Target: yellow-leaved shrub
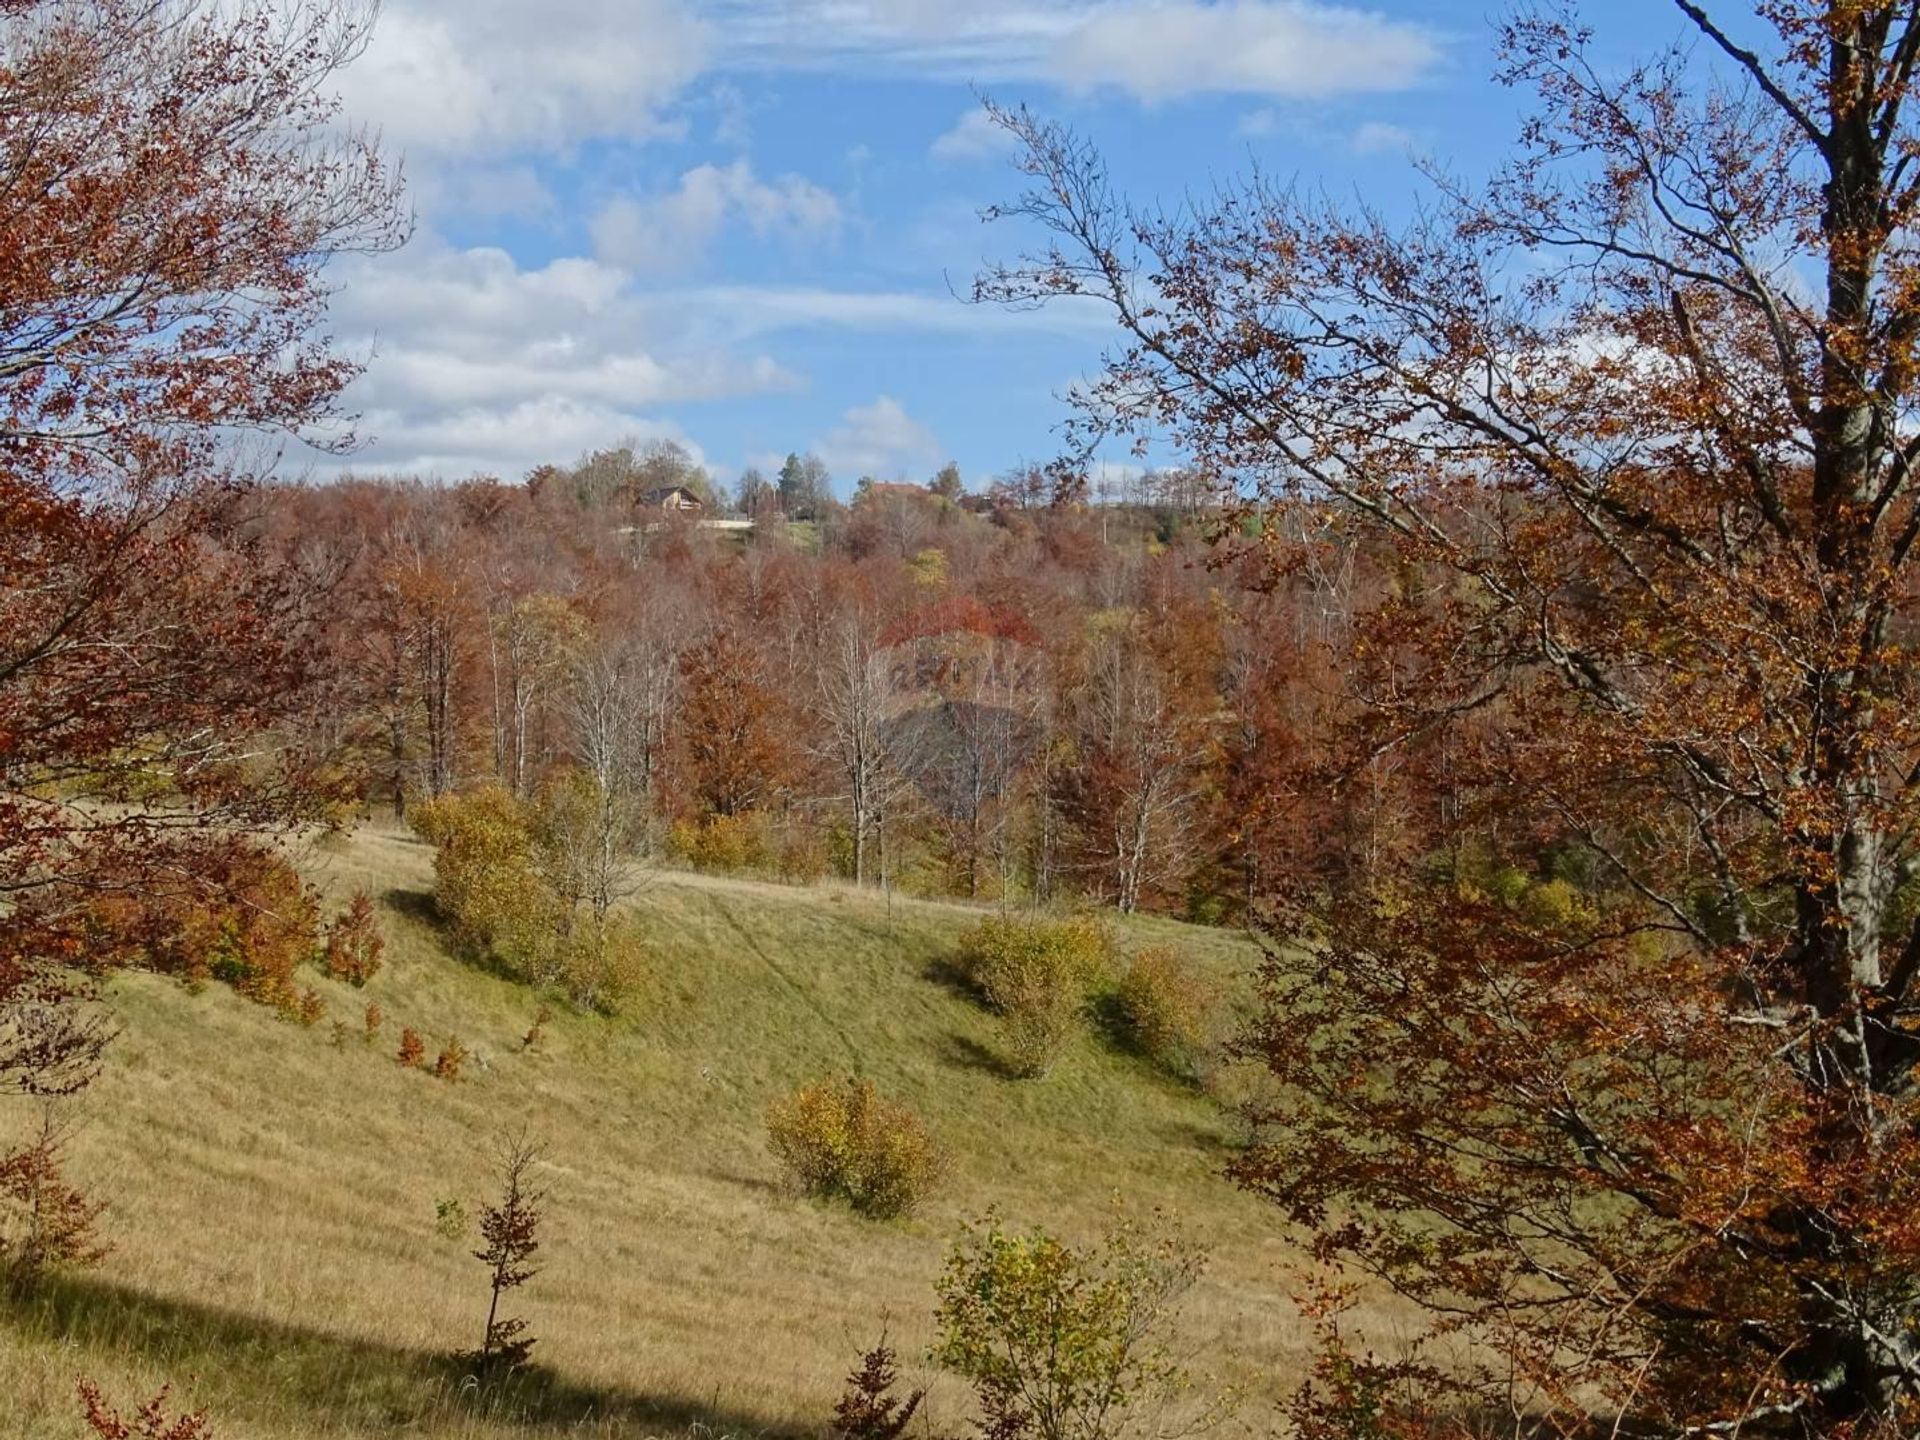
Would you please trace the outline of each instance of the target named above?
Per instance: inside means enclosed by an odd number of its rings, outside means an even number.
[[[850,1077],[807,1084],[771,1103],[766,1117],[769,1144],[791,1183],[806,1194],[845,1200],[856,1212],[884,1219],[912,1211],[936,1185],[946,1169],[945,1153],[916,1114],[905,1106],[880,1096],[871,1081]]]

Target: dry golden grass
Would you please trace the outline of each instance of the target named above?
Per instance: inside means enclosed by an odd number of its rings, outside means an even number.
[[[1276,1217],[1218,1178],[1235,1125],[1198,1094],[1094,1037],[1079,1044],[1045,1082],[1010,1081],[997,1064],[994,1020],[955,988],[944,967],[967,908],[662,873],[638,900],[653,948],[649,991],[630,1017],[615,1021],[559,1010],[537,1053],[520,1050],[539,997],[447,957],[428,919],[429,851],[406,837],[370,828],[309,864],[334,908],[358,885],[379,899],[389,936],[386,967],[364,992],[317,977],[330,1017],[304,1030],[213,986],[197,994],[155,977],[127,976],[114,987],[126,1031],[89,1099],[73,1172],[113,1204],[105,1225],[117,1248],[104,1269],[0,1313],[0,1436],[74,1440],[76,1377],[93,1376],[117,1399],[139,1400],[171,1379],[179,1401],[213,1410],[220,1438],[679,1434],[695,1422],[728,1433],[819,1434],[845,1371],[886,1319],[915,1379],[930,1335],[931,1284],[958,1219],[996,1204],[1011,1218],[1081,1235],[1099,1225],[1112,1196],[1176,1207],[1215,1254],[1188,1306],[1182,1348],[1261,1405],[1298,1376],[1303,1332],[1285,1296],[1295,1258]],[[877,1224],[782,1192],[761,1123],[768,1098],[806,1079],[855,1068],[923,1114],[955,1157],[946,1188],[911,1221]],[[502,1129],[523,1124],[547,1145],[549,1212],[538,1279],[514,1297],[539,1340],[536,1371],[506,1394],[476,1394],[449,1355],[479,1342],[485,1279],[465,1244],[435,1234],[435,1200],[460,1196],[472,1214],[489,1194],[489,1146]],[[1252,947],[1221,933],[1140,920],[1126,927],[1130,943],[1173,939],[1221,971],[1246,969]],[[456,1085],[394,1063],[403,1024],[438,1044],[457,1033],[476,1055]],[[957,1432],[967,1399],[957,1380],[935,1379],[934,1417]],[[379,1045],[360,1042],[361,1008],[372,998],[386,1011]],[[333,1018],[354,1030],[344,1047],[333,1044]]]

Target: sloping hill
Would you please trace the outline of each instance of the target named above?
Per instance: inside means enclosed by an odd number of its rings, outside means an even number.
[[[431,926],[429,851],[409,838],[370,829],[307,867],[334,902],[362,885],[379,899],[390,939],[386,967],[364,992],[320,980],[330,1016],[306,1030],[214,986],[197,993],[152,976],[125,976],[114,988],[126,1031],[86,1106],[74,1174],[113,1203],[106,1226],[118,1249],[100,1274],[13,1304],[0,1331],[0,1435],[75,1437],[73,1385],[83,1373],[131,1400],[172,1379],[181,1398],[214,1410],[221,1437],[659,1434],[700,1422],[732,1431],[817,1433],[851,1361],[886,1321],[914,1369],[929,1337],[931,1283],[958,1220],[996,1204],[1012,1219],[1081,1233],[1098,1224],[1116,1191],[1132,1205],[1172,1204],[1215,1251],[1212,1268],[1190,1301],[1184,1346],[1225,1379],[1271,1394],[1298,1371],[1299,1325],[1285,1299],[1290,1253],[1277,1218],[1218,1178],[1236,1124],[1200,1095],[1097,1036],[1082,1042],[1044,1082],[1010,1081],[996,1061],[994,1023],[944,971],[968,908],[662,873],[638,899],[654,955],[648,993],[628,1019],[559,1013],[538,1051],[521,1050],[538,997],[448,957]],[[940,1195],[912,1220],[880,1225],[785,1193],[765,1147],[762,1114],[771,1095],[824,1073],[856,1069],[919,1109],[955,1154],[954,1174]],[[478,1343],[485,1281],[467,1243],[435,1233],[435,1201],[487,1197],[490,1143],[521,1123],[546,1143],[550,1214],[539,1277],[520,1296],[542,1365],[514,1395],[475,1405],[446,1354]],[[1204,963],[1244,974],[1254,949],[1234,936],[1142,919],[1126,925],[1129,940],[1174,939]],[[393,1056],[403,1024],[438,1042],[457,1033],[477,1056],[455,1085],[398,1066]],[[935,1417],[958,1429],[966,1392],[951,1378],[935,1382]],[[372,999],[387,1016],[378,1044],[362,1043],[361,1010]]]

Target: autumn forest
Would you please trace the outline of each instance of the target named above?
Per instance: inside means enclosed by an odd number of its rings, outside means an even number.
[[[1409,160],[1417,203],[1245,176],[1136,199],[1075,81],[1023,103],[984,85],[933,156],[997,166],[987,261],[942,293],[968,317],[1099,316],[1099,345],[1056,401],[1052,456],[978,471],[840,437],[738,466],[679,438],[613,432],[448,473],[379,464],[378,356],[337,331],[382,256],[452,253],[415,205],[450,206],[445,154],[414,160],[354,108],[425,13],[346,0],[11,0],[0,4],[0,1430],[38,1440],[765,1436],[788,1440],[1181,1440],[1211,1432],[1323,1440],[1891,1440],[1920,1434],[1920,12],[1911,0],[1673,0],[1650,41],[1602,6],[1525,5],[1496,20],[1475,61],[1520,115],[1489,167]],[[745,241],[790,240],[838,202],[795,177],[762,187],[744,161],[688,171],[675,223],[737,211]],[[1388,14],[1277,0],[1144,6],[1165,46],[1258,26],[1426,37]],[[920,455],[926,432],[890,399],[850,413]],[[1046,24],[1131,25],[1144,7],[1113,3]],[[897,16],[806,20],[871,40]]]

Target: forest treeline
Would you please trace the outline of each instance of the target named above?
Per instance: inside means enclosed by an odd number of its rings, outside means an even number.
[[[1182,477],[1135,487],[1146,503],[1091,503],[1036,477],[968,496],[951,467],[925,485],[861,483],[848,505],[811,486],[788,518],[786,473],[750,529],[710,525],[719,508],[675,514],[658,499],[673,484],[712,495],[683,454],[619,449],[535,471],[524,483],[361,479],[263,492],[260,533],[324,600],[310,642],[325,678],[309,710],[307,745],[326,756],[350,804],[404,818],[416,802],[488,784],[533,807],[585,785],[601,850],[809,880],[827,875],[924,894],[1045,901],[1071,897],[1217,922],[1234,917],[1338,815],[1290,805],[1275,766],[1293,764],[1338,696],[1324,660],[1350,614],[1362,566],[1331,544],[1322,569],[1277,586],[1212,543],[1232,521]]]

